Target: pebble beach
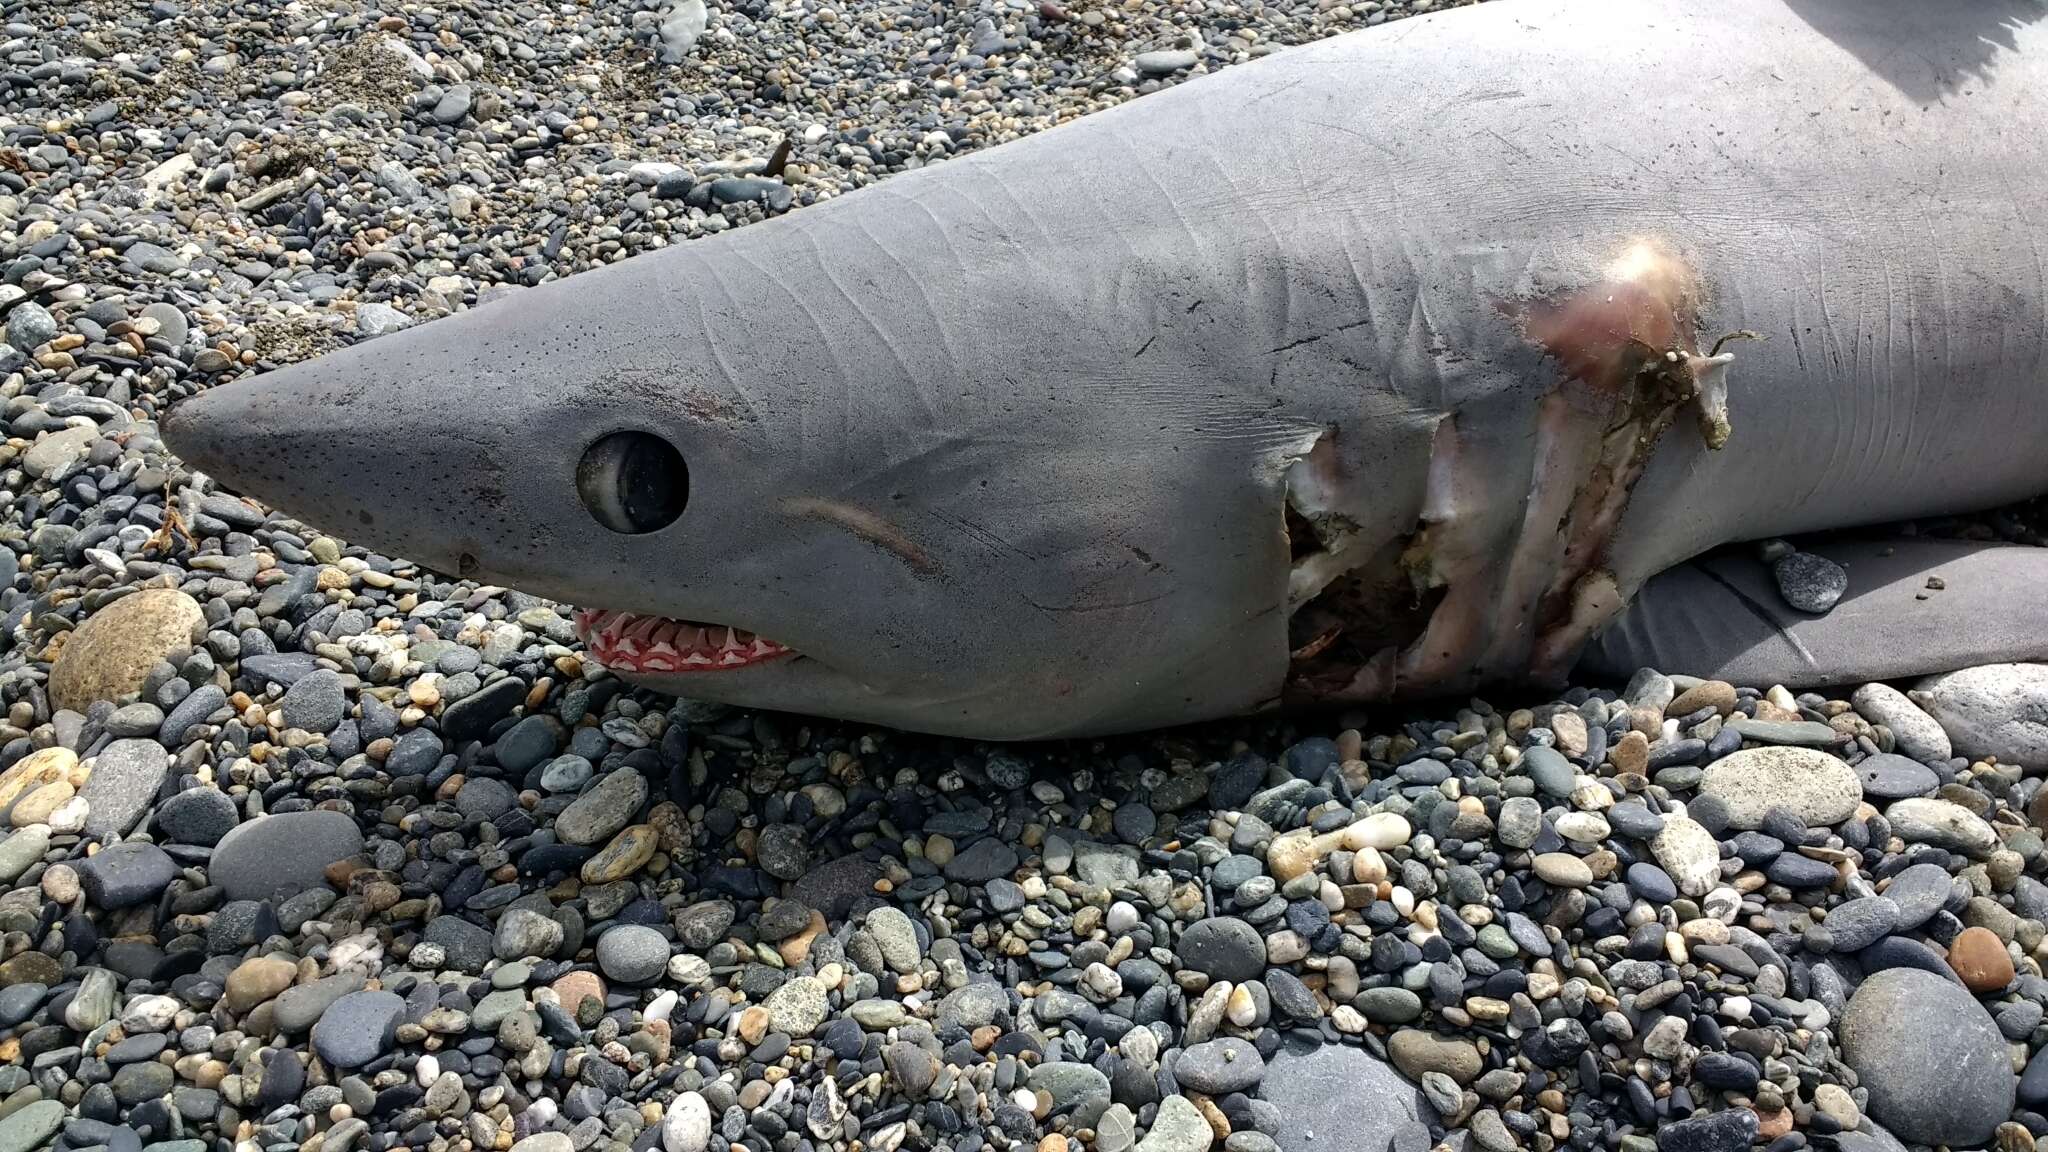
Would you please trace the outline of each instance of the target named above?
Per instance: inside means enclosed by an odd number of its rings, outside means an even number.
[[[584,653],[575,609],[374,553],[220,490],[166,453],[155,421],[181,398],[647,251],[753,223],[1315,39],[1428,11],[1429,3],[1039,0],[413,4],[15,0],[0,5],[0,1092],[0,1152],[1554,1152],[2030,1150],[2048,1131],[2048,665],[1999,665],[1818,695],[1644,669],[1626,683],[1316,720],[1247,721],[1109,740],[1006,747],[676,700],[626,686]],[[1847,578],[1812,554],[1767,547],[1787,600],[1825,611]],[[2043,546],[2039,505],[1913,530]]]

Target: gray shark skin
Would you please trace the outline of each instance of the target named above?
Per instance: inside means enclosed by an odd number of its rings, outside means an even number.
[[[1727,542],[1986,508],[2048,490],[2048,135],[2048,26],[2029,0],[1671,0],[1497,0],[1305,45],[779,218],[593,271],[184,401],[163,420],[168,444],[194,467],[313,525],[421,563],[581,605],[593,655],[632,682],[694,698],[986,739],[1036,739],[1139,730],[1275,708],[1454,693],[1499,680],[1557,680],[1651,578]]]

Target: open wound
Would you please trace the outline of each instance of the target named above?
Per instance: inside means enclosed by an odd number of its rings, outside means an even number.
[[[1441,419],[1433,441],[1425,497],[1412,533],[1366,554],[1317,517],[1323,486],[1314,453],[1288,475],[1288,529],[1294,553],[1290,598],[1294,688],[1321,699],[1380,700],[1401,692],[1462,689],[1490,677],[1555,674],[1624,603],[1606,555],[1633,488],[1662,436],[1688,412],[1708,449],[1722,448],[1732,433],[1727,404],[1728,341],[1756,335],[1733,332],[1702,353],[1698,341],[1700,290],[1690,267],[1656,242],[1629,242],[1591,286],[1496,301],[1496,307],[1561,370],[1561,381],[1534,404],[1536,447],[1518,518],[1489,502],[1514,497],[1498,473],[1499,461],[1467,449],[1455,411]]]

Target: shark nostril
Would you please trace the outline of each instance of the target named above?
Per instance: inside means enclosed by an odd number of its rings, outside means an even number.
[[[665,440],[643,431],[620,431],[606,435],[586,449],[577,468],[577,487],[583,503],[597,521],[611,531],[623,534],[642,534],[662,529],[679,518],[688,501],[689,480],[687,467],[680,453]]]

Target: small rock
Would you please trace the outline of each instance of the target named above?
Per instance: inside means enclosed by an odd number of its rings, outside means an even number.
[[[1963,930],[1949,946],[1948,963],[1969,989],[1980,994],[1996,993],[2003,990],[2014,980],[2015,968],[2005,946],[1996,934],[1984,927],[1974,926]]]
[[[330,1005],[312,1031],[312,1044],[322,1059],[337,1067],[352,1068],[368,1063],[392,1048],[398,1022],[405,1010],[405,1000],[391,991],[363,990],[340,997]]]
[[[1868,722],[1886,727],[1892,732],[1898,751],[1905,756],[1924,763],[1942,763],[1953,755],[1950,739],[1937,720],[1924,711],[1906,695],[1887,685],[1873,682],[1858,689],[1851,698],[1852,705]]]
[[[1836,605],[1848,588],[1848,573],[1840,564],[1816,554],[1796,551],[1778,559],[1773,566],[1773,574],[1782,597],[1788,605],[1799,611],[1815,615],[1824,615]]]

